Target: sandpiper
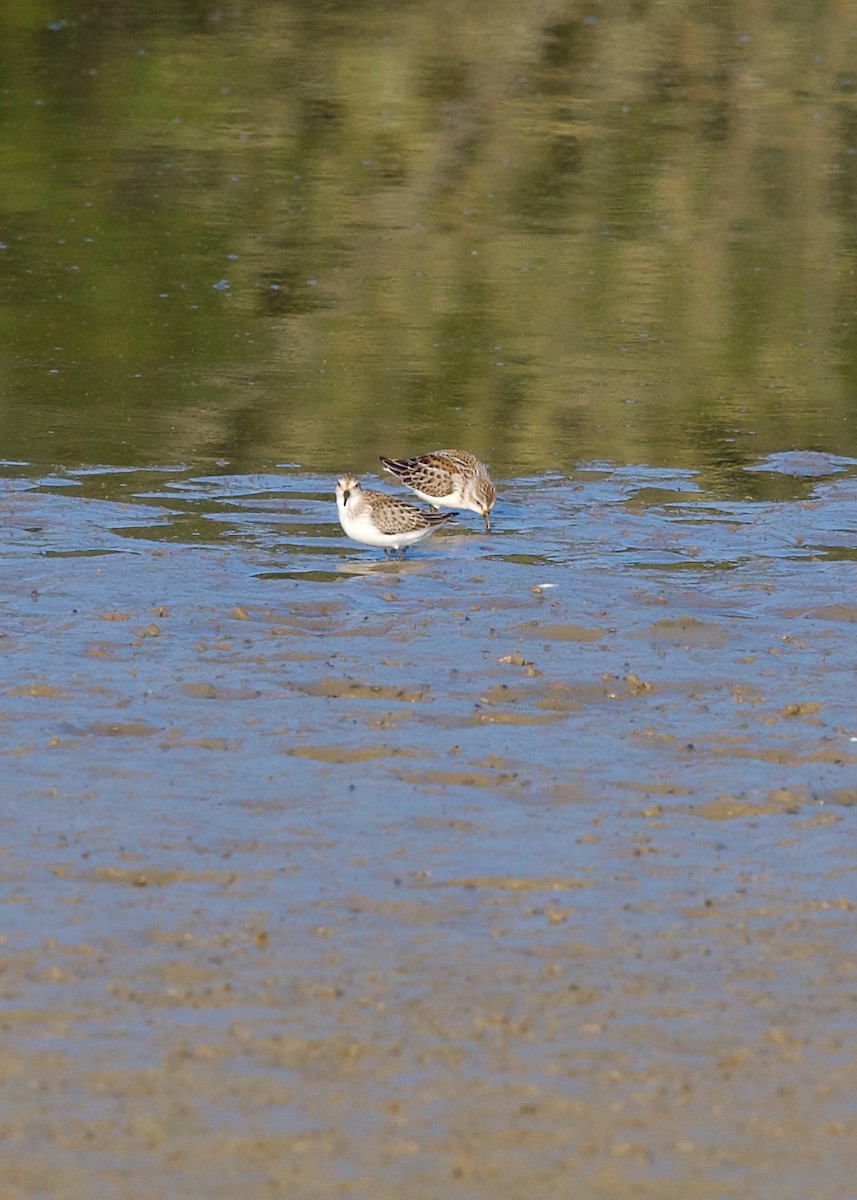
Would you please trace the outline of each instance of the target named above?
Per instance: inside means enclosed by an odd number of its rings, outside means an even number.
[[[339,519],[345,534],[357,542],[383,549],[387,558],[391,549],[396,551],[399,559],[403,559],[406,547],[424,539],[457,514],[453,512],[440,514],[433,512],[425,512],[408,503],[382,492],[363,488],[357,478],[351,475],[345,475],[337,481],[336,496]]]
[[[443,507],[464,508],[481,514],[485,523],[486,532],[490,531],[490,512],[496,500],[496,489],[484,464],[471,453],[459,450],[438,450],[404,459],[393,459],[382,456],[381,461],[387,470],[434,508]]]

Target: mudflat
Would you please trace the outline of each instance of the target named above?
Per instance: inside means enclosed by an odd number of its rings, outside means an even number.
[[[855,1138],[855,737],[851,675],[856,615],[845,515],[854,498],[853,470],[844,468],[784,502],[743,504],[690,495],[607,469],[575,480],[505,481],[491,536],[462,522],[402,565],[344,543],[325,480],[294,473],[226,485],[183,483],[182,504],[219,521],[218,543],[188,544],[167,498],[122,504],[22,487],[1,500],[9,544],[3,570],[3,977],[0,1120],[5,1197],[326,1197],[549,1196],[846,1200],[854,1194]]]

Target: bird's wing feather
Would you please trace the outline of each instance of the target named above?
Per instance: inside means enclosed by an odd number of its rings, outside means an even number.
[[[425,529],[430,524],[426,515],[412,505],[381,492],[374,491],[365,493],[372,503],[372,516],[379,530],[387,535]]]

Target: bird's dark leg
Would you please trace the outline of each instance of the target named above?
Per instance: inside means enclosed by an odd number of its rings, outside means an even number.
[[[389,551],[387,547],[383,547],[384,552],[385,556],[385,560],[389,560]]]
[[[402,547],[396,547],[399,561],[404,561],[404,553]]]

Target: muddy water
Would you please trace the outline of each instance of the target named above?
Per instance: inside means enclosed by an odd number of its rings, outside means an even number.
[[[2,496],[2,868],[4,1197],[463,1196],[850,1197],[857,1135],[854,986],[857,973],[854,872],[857,736],[853,700],[857,462],[829,455],[778,454],[746,471],[746,499],[689,471],[585,464],[572,474],[502,478],[492,535],[470,514],[396,564],[344,540],[327,478],[294,467],[253,477],[192,470],[33,472],[8,466]]]

